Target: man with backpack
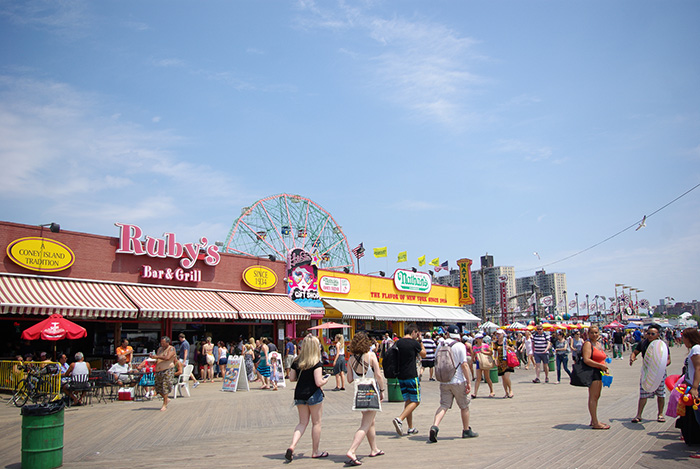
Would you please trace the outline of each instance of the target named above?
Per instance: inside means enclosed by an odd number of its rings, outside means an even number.
[[[447,327],[449,338],[436,350],[435,369],[435,375],[440,384],[440,405],[436,412],[433,424],[430,429],[429,442],[436,443],[439,430],[439,425],[446,413],[452,406],[453,401],[456,401],[461,413],[463,427],[462,438],[472,438],[477,437],[478,433],[474,432],[469,425],[471,393],[471,375],[467,358],[466,347],[460,340],[459,328],[453,324]]]
[[[392,420],[396,431],[399,436],[403,436],[402,421],[406,419],[408,426],[407,434],[411,435],[419,432],[414,426],[413,428],[412,413],[420,403],[420,384],[418,379],[417,364],[417,357],[425,358],[426,352],[421,339],[421,335],[419,330],[415,323],[411,323],[406,326],[404,337],[398,340],[390,350],[396,348],[398,365],[396,368],[396,373],[404,402],[404,409],[400,416]],[[388,365],[387,360],[391,355],[388,350],[385,360],[385,364]],[[386,372],[387,366],[385,366],[385,374],[388,378],[393,376]]]

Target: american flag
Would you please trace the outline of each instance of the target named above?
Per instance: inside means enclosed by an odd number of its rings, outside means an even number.
[[[435,271],[438,272],[441,270],[448,270],[448,261],[444,261],[441,265],[435,267]]]
[[[358,260],[362,257],[364,256],[365,248],[363,247],[363,243],[360,243],[356,248],[352,249],[352,251],[355,256]]]

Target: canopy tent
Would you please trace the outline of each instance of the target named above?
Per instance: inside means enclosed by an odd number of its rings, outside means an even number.
[[[479,325],[479,330],[488,332],[490,333],[500,328],[499,327],[498,325],[490,321],[488,321],[480,326]]]

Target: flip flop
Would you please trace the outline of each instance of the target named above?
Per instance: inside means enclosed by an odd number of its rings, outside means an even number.
[[[641,421],[641,419],[639,418],[635,418],[631,420],[631,423],[640,423]]]
[[[376,457],[381,456],[385,454],[384,451],[380,450],[378,452],[374,454],[370,454],[369,457]]]
[[[599,427],[591,427],[592,429],[597,430],[606,430],[610,429],[610,425],[605,424],[601,424],[601,426]]]
[[[290,448],[286,449],[285,458],[287,461],[292,461],[293,459],[293,450]]]
[[[358,466],[362,465],[362,462],[355,458],[356,459],[349,459],[345,461],[345,464],[349,466]]]
[[[657,419],[657,422],[666,422],[665,418],[663,416],[659,416]]]
[[[329,456],[329,453],[325,451],[323,451],[323,452],[315,456],[313,456],[311,457],[315,459],[320,458],[325,458]]]

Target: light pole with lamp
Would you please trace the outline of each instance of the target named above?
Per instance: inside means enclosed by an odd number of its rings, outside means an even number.
[[[575,291],[576,307],[576,315],[578,319],[579,313],[578,294],[577,291],[576,293]]]
[[[589,297],[589,296],[590,295],[586,294],[586,304],[587,316],[591,317],[590,316]],[[589,319],[590,321],[590,318]]]

